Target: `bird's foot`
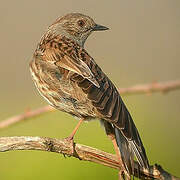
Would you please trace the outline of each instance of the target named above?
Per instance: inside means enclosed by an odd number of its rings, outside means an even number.
[[[70,154],[73,155],[74,155],[75,151],[75,149],[74,144],[75,146],[74,140],[72,136],[70,136],[63,139],[70,144]]]

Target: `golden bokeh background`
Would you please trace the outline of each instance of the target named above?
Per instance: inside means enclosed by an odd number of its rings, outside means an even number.
[[[2,1],[0,8],[0,47],[1,51],[0,56],[0,75],[1,89],[0,97],[1,101],[0,106],[0,121],[10,116],[20,113],[29,108],[33,109],[47,104],[39,95],[34,86],[31,79],[28,65],[34,50],[41,36],[47,27],[58,17],[71,12],[79,12],[91,16],[98,23],[109,27],[110,31],[93,33],[88,40],[85,47],[91,55],[116,85],[118,87],[128,87],[136,84],[145,83],[149,83],[155,81],[165,81],[178,79],[180,76],[180,0],[148,0],[113,0],[87,1],[79,0],[75,1],[71,0],[49,0],[29,1],[20,0],[16,1]],[[162,165],[168,171],[175,175],[180,176],[180,155],[179,151],[180,147],[180,91],[176,90],[166,94],[157,93],[150,95],[138,95],[124,96],[123,98],[138,128],[144,144],[151,164],[157,163]],[[18,151],[12,152],[0,153],[0,180],[9,180],[13,179],[24,180],[39,179],[37,180],[62,179],[101,179],[105,180],[112,179],[117,179],[117,171],[103,166],[92,163],[80,161],[74,158],[65,158],[61,155],[52,153],[29,151]],[[37,117],[2,130],[0,130],[0,136],[43,136],[61,138],[68,136],[77,122],[72,116],[59,112],[53,112]],[[75,138],[76,142],[95,147],[109,152],[113,152],[113,147],[100,126],[98,121],[91,121],[93,122],[83,124],[80,129]]]

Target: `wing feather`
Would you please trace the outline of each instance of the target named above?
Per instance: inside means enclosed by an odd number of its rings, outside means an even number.
[[[56,62],[55,63],[59,68],[63,68],[78,74],[82,76],[83,78],[87,79],[92,83],[98,88],[100,87],[98,82],[97,81],[95,76],[89,67],[87,63],[84,62],[84,57],[81,52],[83,50],[79,45],[74,43],[75,42],[70,42],[70,41],[64,38],[59,38],[57,37],[48,42],[49,43],[45,46],[48,47],[44,50],[43,55],[47,59],[52,62]]]

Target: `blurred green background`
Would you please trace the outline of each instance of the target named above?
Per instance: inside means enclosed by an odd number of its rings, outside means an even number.
[[[0,77],[1,87],[0,96],[1,102],[0,107],[0,121],[10,116],[20,113],[29,108],[33,109],[47,104],[39,95],[33,84],[30,76],[28,64],[39,40],[48,25],[52,23],[56,18],[70,12],[80,12],[88,15],[94,18],[97,23],[107,26],[111,30],[104,32],[94,33],[88,40],[85,47],[91,55],[118,87],[127,87],[141,83],[147,83],[155,81],[161,81],[174,80],[180,77],[180,0],[148,0],[114,0],[110,1],[106,0],[97,1],[93,0],[89,1],[77,0],[52,0],[26,1],[22,0],[14,1],[2,1],[0,8],[0,18],[1,22],[0,31],[0,47],[1,51],[0,56]],[[135,95],[123,97],[123,98],[129,109],[138,128],[146,149],[151,164],[158,163],[174,175],[180,176],[180,135],[179,131],[180,127],[180,91],[176,90],[167,94],[158,93],[150,95]],[[40,180],[59,179],[102,179],[106,180],[111,179],[117,179],[117,171],[103,166],[87,162],[80,161],[74,158],[65,158],[61,155],[53,153],[29,151],[13,152],[0,153],[0,180],[10,180],[14,179],[23,180],[29,180],[36,179]],[[61,138],[68,136],[77,122],[74,118],[69,115],[56,111],[29,120],[0,131],[0,136],[43,136]],[[76,142],[95,147],[108,152],[113,152],[113,148],[111,143],[99,125],[99,121],[93,121],[89,123],[84,123],[81,127],[75,138]]]

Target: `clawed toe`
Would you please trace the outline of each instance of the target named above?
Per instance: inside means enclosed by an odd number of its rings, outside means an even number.
[[[70,136],[63,139],[68,142],[70,144],[71,148],[69,149],[71,149],[70,154],[73,155],[74,155],[75,150],[74,145],[75,144],[74,141],[73,137]]]

